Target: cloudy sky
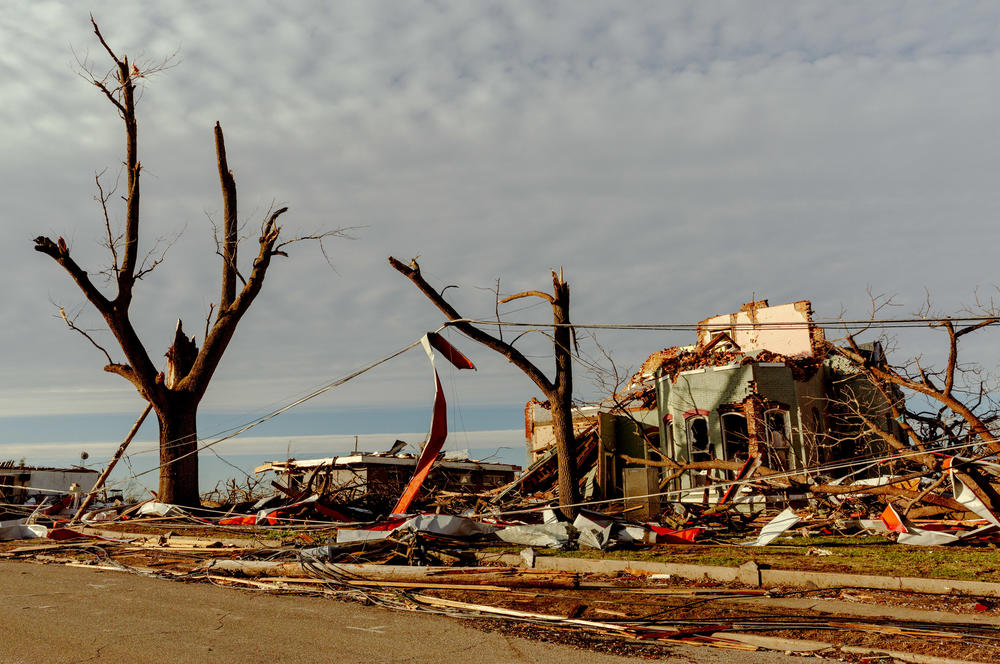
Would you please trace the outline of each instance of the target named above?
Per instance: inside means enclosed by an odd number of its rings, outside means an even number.
[[[178,317],[199,339],[210,302],[218,296],[218,270],[209,220],[221,214],[211,128],[220,120],[240,194],[240,213],[251,231],[273,203],[290,206],[283,229],[287,236],[351,226],[354,239],[329,242],[330,268],[316,245],[300,245],[274,265],[259,299],[237,333],[203,405],[203,436],[253,418],[412,342],[442,319],[411,285],[387,266],[386,256],[419,257],[425,273],[470,317],[493,316],[496,279],[503,293],[550,286],[549,269],[562,267],[573,289],[573,319],[579,322],[688,322],[736,309],[754,297],[780,302],[810,298],[819,318],[865,315],[869,290],[897,295],[900,316],[917,311],[929,291],[939,309],[952,310],[993,289],[999,229],[1000,8],[993,3],[625,2],[242,2],[238,11],[219,3],[30,2],[0,4],[0,177],[6,242],[0,244],[5,322],[0,329],[0,457],[32,456],[120,439],[143,405],[129,384],[101,371],[103,356],[56,318],[57,306],[81,312],[79,323],[99,329],[66,274],[31,248],[35,235],[62,236],[91,274],[106,266],[93,178],[102,170],[113,181],[122,159],[122,125],[106,100],[78,74],[83,61],[102,71],[109,64],[90,31],[87,13],[92,10],[111,46],[142,65],[172,58],[172,67],[145,80],[139,110],[144,246],[182,232],[163,265],[140,283],[132,316],[152,356],[160,361]],[[418,349],[308,403],[268,429],[281,454],[294,436],[423,431],[432,386],[426,359]],[[512,430],[496,439],[516,442],[524,400],[538,394],[530,382],[484,349],[453,337],[481,368],[474,375],[446,376],[456,431]],[[622,368],[636,367],[650,351],[691,340],[686,334],[604,332],[597,338]],[[507,307],[509,319],[545,322],[546,307],[521,300]],[[932,352],[936,339],[914,336],[907,351]],[[524,348],[546,363],[544,340],[527,338]],[[596,393],[581,372],[580,397]]]

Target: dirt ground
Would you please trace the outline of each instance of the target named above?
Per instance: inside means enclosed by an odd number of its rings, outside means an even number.
[[[738,599],[727,595],[666,597],[636,593],[577,591],[543,594],[504,595],[490,599],[492,605],[530,611],[543,609],[549,613],[601,620],[613,615],[634,618],[663,618],[693,625],[716,625],[722,637],[727,626],[744,626],[741,630],[760,636],[801,640],[815,640],[842,646],[898,651],[978,662],[1000,661],[1000,615],[994,607],[980,613],[973,608],[978,603],[970,598],[914,596],[898,598],[889,593],[865,594],[864,605],[855,604],[860,593],[852,590],[837,590],[811,595],[790,591]],[[596,635],[566,634],[555,631],[547,636],[553,640],[583,646],[594,650],[639,656],[656,654],[655,648],[633,643],[611,642]],[[539,639],[538,626],[488,620],[480,628]],[[836,660],[861,661],[872,656],[833,651],[822,655]],[[485,600],[480,593],[431,592],[472,602]],[[944,612],[949,620],[969,619],[946,629]],[[861,605],[868,609],[878,605],[883,611],[858,611]],[[808,599],[804,602],[783,602],[789,598]]]
[[[591,652],[581,655],[581,650],[537,634],[518,635],[497,630],[485,631],[470,623],[427,613],[402,612],[310,595],[288,595],[223,588],[204,583],[175,583],[121,572],[0,560],[0,577],[4,585],[0,606],[4,618],[0,652],[1,664],[150,663],[198,662],[202,664],[312,663],[377,664],[381,662],[416,662],[432,664],[494,664],[543,662],[555,664],[577,664],[581,659],[598,664],[623,664],[650,660]],[[775,652],[736,652],[678,644],[656,647],[656,660],[673,664],[708,663],[801,664],[802,659]]]
[[[1000,600],[953,595],[934,595],[852,588],[809,590],[790,588],[747,588],[732,584],[648,578],[624,573],[608,576],[566,573],[552,587],[505,588],[502,574],[487,588],[393,587],[346,590],[317,578],[283,579],[240,579],[206,575],[201,565],[207,559],[282,559],[296,566],[295,549],[258,533],[255,540],[227,539],[228,532],[195,531],[202,537],[180,536],[161,529],[143,540],[129,543],[94,540],[55,542],[42,540],[2,543],[0,555],[47,565],[43,569],[79,569],[80,565],[113,577],[172,577],[170,595],[193,600],[213,584],[238,588],[240,596],[312,598],[354,608],[375,602],[402,608],[411,615],[443,612],[422,602],[419,597],[458,601],[474,607],[445,613],[463,615],[462,628],[478,630],[485,638],[516,638],[575,647],[610,656],[661,658],[697,644],[698,662],[703,652],[747,647],[728,638],[787,639],[825,642],[832,645],[813,654],[818,657],[843,661],[890,661],[877,653],[888,650],[977,662],[1000,662]],[[524,619],[500,618],[476,606],[541,615]],[[792,649],[778,644],[758,643],[759,651],[729,650],[730,655]],[[75,605],[93,611],[88,589],[83,591]],[[152,601],[147,615],[167,616]],[[677,634],[666,638],[664,630],[673,630]],[[627,622],[628,631],[614,631]],[[41,580],[41,572],[30,575]]]

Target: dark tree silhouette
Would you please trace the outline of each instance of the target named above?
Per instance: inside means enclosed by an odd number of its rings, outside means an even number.
[[[114,192],[106,193],[97,179],[112,264],[108,275],[118,292],[106,296],[74,259],[63,237],[54,241],[44,235],[34,239],[34,249],[51,257],[67,271],[93,307],[101,314],[126,359],[119,363],[87,333],[62,312],[69,327],[85,335],[108,359],[104,370],[118,375],[132,383],[142,397],[151,404],[159,423],[160,461],[159,500],[188,506],[199,505],[196,415],[198,406],[240,321],[258,295],[274,256],[287,256],[283,248],[293,242],[308,239],[320,241],[324,238],[343,234],[342,229],[281,241],[277,220],[288,208],[271,210],[261,225],[256,255],[245,279],[238,267],[238,236],[237,195],[234,177],[228,165],[222,127],[217,123],[213,131],[224,206],[224,222],[221,239],[217,238],[218,252],[222,259],[221,292],[214,320],[209,319],[202,347],[185,334],[178,320],[172,345],[167,351],[167,371],[159,372],[129,319],[136,282],[154,269],[164,257],[156,248],[140,260],[140,177],[142,168],[138,156],[138,127],[135,110],[137,80],[163,68],[167,62],[142,70],[125,55],[119,57],[106,42],[92,16],[91,21],[96,37],[114,65],[103,77],[82,63],[83,75],[113,104],[125,126],[125,173],[126,179],[124,230],[119,234],[113,233],[108,207]]]

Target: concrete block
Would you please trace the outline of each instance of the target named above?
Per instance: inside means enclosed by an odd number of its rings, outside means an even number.
[[[755,561],[748,561],[737,568],[737,581],[742,584],[753,587],[760,587],[762,579],[761,573],[761,569]]]

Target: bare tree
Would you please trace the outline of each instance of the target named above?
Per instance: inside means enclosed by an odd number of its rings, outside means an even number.
[[[944,368],[934,368],[919,357],[896,363],[874,361],[856,340],[860,332],[847,333],[844,338],[846,345],[828,344],[831,352],[841,355],[860,371],[890,407],[891,420],[902,430],[906,443],[894,436],[885,423],[873,421],[856,412],[867,430],[881,437],[890,449],[908,453],[903,463],[920,466],[932,472],[941,472],[944,457],[934,454],[935,448],[966,444],[970,449],[962,456],[992,455],[1000,454],[1000,442],[993,428],[1000,417],[1000,409],[991,397],[993,389],[980,367],[960,361],[961,342],[966,336],[1000,322],[1000,318],[993,304],[981,304],[957,317],[933,316],[928,305],[919,315],[932,327],[944,331],[947,339]],[[987,476],[974,465],[956,464],[955,472],[992,511],[1000,510],[1000,493]],[[891,304],[891,300],[873,297],[873,312],[878,312]]]
[[[451,325],[472,339],[504,356],[532,380],[549,401],[557,452],[559,501],[563,512],[569,518],[576,512],[572,506],[577,502],[577,465],[572,415],[572,361],[571,346],[575,341],[569,318],[570,289],[560,273],[552,272],[553,295],[538,291],[525,291],[498,301],[504,303],[526,297],[538,297],[550,303],[553,311],[553,340],[555,364],[555,376],[552,380],[512,344],[490,334],[469,322],[444,299],[443,295],[424,280],[415,258],[407,265],[393,257],[388,257],[390,265],[413,282],[422,293],[441,311],[446,315]]]
[[[73,258],[63,238],[36,237],[34,249],[51,257],[67,271],[90,303],[101,314],[126,359],[119,363],[86,332],[63,315],[70,327],[83,334],[108,358],[104,370],[118,375],[132,383],[143,398],[151,404],[159,423],[160,462],[159,499],[181,505],[199,505],[196,413],[199,404],[240,321],[260,291],[273,256],[287,256],[283,248],[294,241],[342,235],[340,230],[280,242],[277,220],[288,208],[271,210],[261,225],[255,257],[246,278],[238,271],[238,236],[237,195],[234,177],[228,165],[222,129],[218,122],[213,130],[224,206],[224,229],[219,252],[222,258],[221,294],[213,322],[207,326],[204,342],[199,349],[194,338],[188,338],[178,320],[172,345],[167,351],[167,372],[159,372],[135,330],[129,313],[136,284],[163,260],[156,247],[140,261],[140,176],[142,168],[138,155],[138,124],[136,119],[137,81],[162,68],[141,69],[125,55],[119,57],[106,42],[92,16],[94,33],[114,65],[104,76],[85,66],[82,73],[114,106],[125,127],[125,174],[126,178],[124,231],[119,234],[112,233],[108,205],[113,196],[98,185],[112,264],[107,274],[118,292],[106,296]]]

